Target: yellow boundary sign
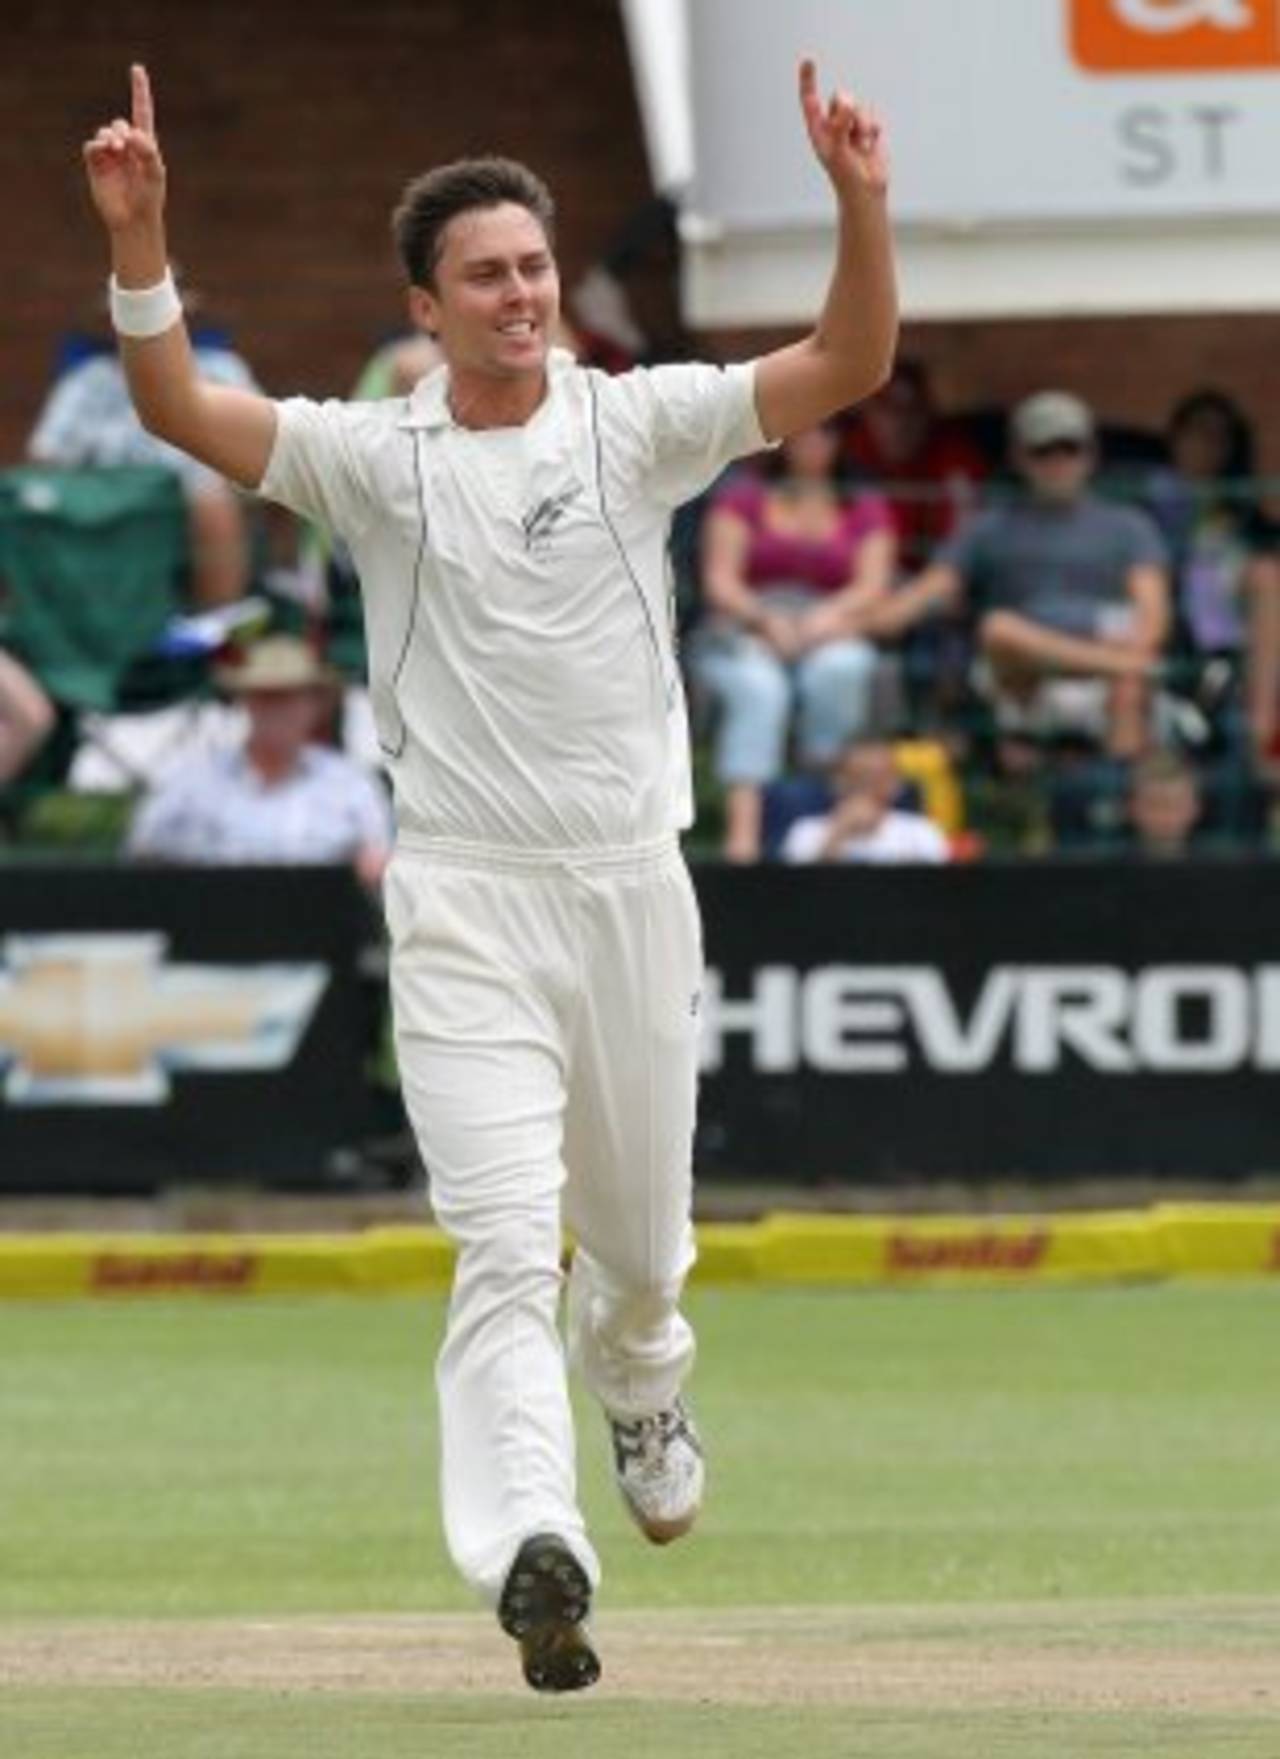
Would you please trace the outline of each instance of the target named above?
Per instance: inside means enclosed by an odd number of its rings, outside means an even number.
[[[1169,1204],[1142,1210],[1064,1215],[944,1218],[822,1216],[780,1213],[746,1224],[711,1224],[701,1227],[695,1281],[702,1283],[850,1287],[1018,1286],[1164,1280],[1191,1277],[1275,1277],[1280,1283],[1280,1206]],[[396,1226],[345,1234],[0,1234],[0,1299],[205,1295],[404,1294],[443,1290],[452,1278],[453,1252],[443,1235],[432,1227]]]

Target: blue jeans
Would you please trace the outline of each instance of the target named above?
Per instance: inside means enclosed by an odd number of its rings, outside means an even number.
[[[766,643],[742,631],[705,631],[693,645],[689,666],[695,682],[713,701],[717,710],[715,772],[722,785],[767,784],[781,774],[785,766],[788,727],[794,704],[798,758],[808,767],[828,764],[868,725],[877,652],[873,644],[855,638],[828,641],[791,663],[783,662]]]

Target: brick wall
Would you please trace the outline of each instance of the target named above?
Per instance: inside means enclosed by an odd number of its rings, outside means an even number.
[[[1174,403],[1186,392],[1209,384],[1233,394],[1257,424],[1260,469],[1280,479],[1280,315],[1259,314],[1227,317],[1149,317],[906,325],[902,348],[929,365],[941,408],[963,410],[1011,404],[1034,390],[1050,387],[1070,388],[1090,401],[1102,419],[1160,429]],[[710,340],[727,358],[791,339],[795,332],[724,333]]]
[[[38,0],[18,25],[5,7],[0,99],[10,123],[0,138],[0,175],[11,194],[5,225],[4,322],[0,329],[0,464],[16,460],[45,390],[58,334],[98,319],[105,246],[84,192],[78,143],[125,101],[127,60],[140,56],[151,64],[170,175],[172,249],[205,297],[209,318],[227,325],[270,391],[344,392],[373,345],[398,323],[402,304],[385,221],[399,187],[418,168],[461,153],[499,149],[527,159],[550,179],[561,203],[561,262],[570,281],[648,194],[647,173],[616,0],[567,0],[550,12],[519,0],[227,0],[197,13],[166,0],[117,0],[107,9],[72,0]],[[1280,476],[1280,319],[1263,317],[931,326],[907,331],[907,346],[932,364],[943,404],[964,407],[1009,401],[1047,382],[1073,386],[1110,418],[1157,424],[1182,389],[1210,381],[1238,394],[1260,424],[1265,469]],[[711,352],[754,352],[772,339],[759,335],[706,337]],[[635,289],[646,321],[655,311],[653,272]]]
[[[1106,419],[1162,428],[1173,403],[1188,391],[1210,384],[1233,394],[1258,424],[1261,469],[1280,477],[1280,318],[1266,314],[1229,317],[1100,319],[1087,321],[928,326],[909,334],[908,344],[933,365],[941,399],[958,407],[1011,401],[1044,385],[1063,385],[1084,395]]]
[[[0,107],[9,121],[0,139],[0,179],[8,191],[0,384],[0,464],[16,461],[42,399],[59,334],[99,321],[106,245],[84,188],[79,143],[127,101],[127,62],[142,58],[151,67],[169,178],[172,252],[204,296],[209,318],[229,327],[266,388],[274,392],[343,393],[374,345],[399,323],[402,301],[386,223],[402,182],[430,164],[466,153],[499,150],[527,160],[550,180],[560,204],[560,258],[569,279],[608,243],[618,223],[649,195],[648,176],[616,0],[569,0],[549,13],[525,0],[229,0],[196,11],[167,0],[118,0],[100,9],[76,0],[41,0],[2,9],[4,52],[0,57]]]

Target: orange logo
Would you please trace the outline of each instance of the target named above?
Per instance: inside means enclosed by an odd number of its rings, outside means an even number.
[[[1280,0],[1070,0],[1071,49],[1077,62],[1089,72],[1126,74],[1243,70],[1280,66]]]

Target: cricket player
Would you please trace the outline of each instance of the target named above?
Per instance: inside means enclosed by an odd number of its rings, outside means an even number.
[[[551,347],[560,303],[549,192],[525,166],[496,157],[447,164],[410,182],[392,221],[415,325],[437,341],[443,361],[405,397],[373,403],[277,401],[200,379],[166,258],[164,171],[146,70],[132,68],[132,116],[107,123],[83,147],[92,196],[111,240],[111,307],[132,395],[146,428],[232,480],[342,535],[362,579],[375,717],[394,788],[398,839],[385,884],[399,1069],[438,1219],[458,1246],[458,1267],[439,1364],[444,1529],[454,1562],[518,1643],[526,1679],[537,1690],[590,1686],[601,1670],[586,1624],[600,1569],[577,1504],[572,1426],[558,1321],[562,1224],[577,1240],[568,1296],[569,1351],[611,1427],[618,1484],[643,1533],[662,1544],[688,1532],[704,1493],[703,1447],[682,1394],[695,1344],[677,1303],[693,1257],[690,1172],[702,955],[696,906],[677,840],[691,818],[687,721],[670,623],[666,543],[671,513],[733,461],[866,397],[889,373],[898,325],[884,145],[876,114],[839,92],[823,103],[811,61],[799,68],[799,103],[814,155],[834,190],[839,233],[831,289],[811,335],[749,363],[667,365],[608,378]]]

